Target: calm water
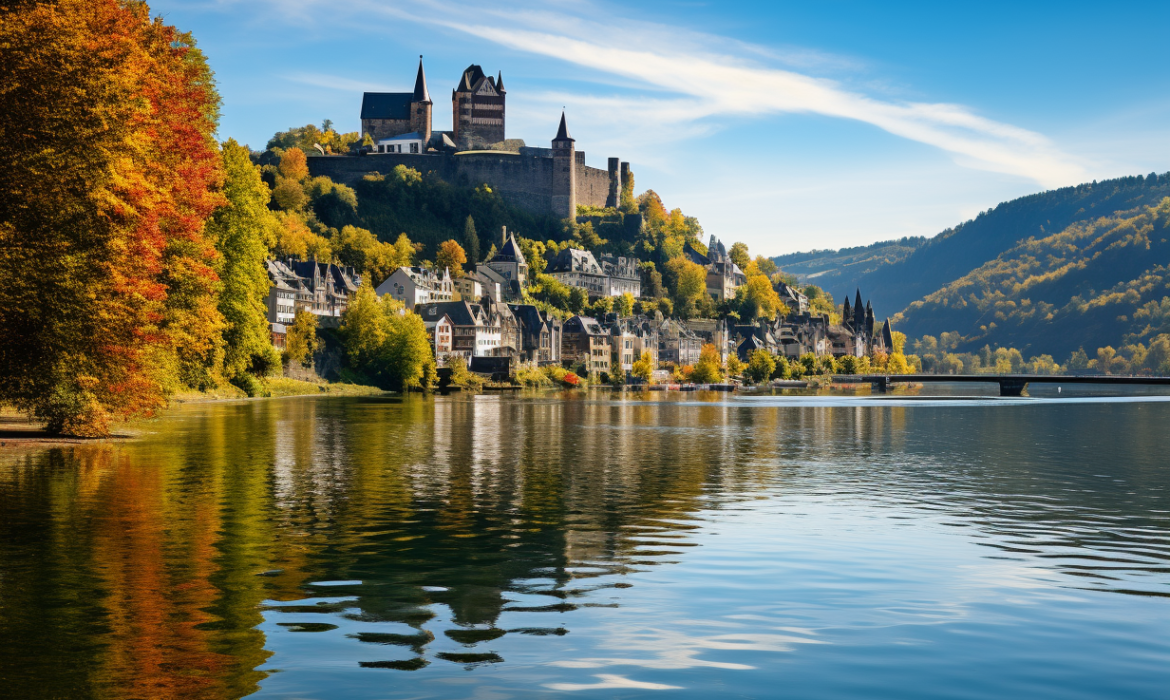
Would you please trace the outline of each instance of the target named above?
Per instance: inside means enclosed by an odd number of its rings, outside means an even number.
[[[149,425],[141,441],[0,453],[0,696],[7,698],[652,698],[1170,698],[1170,404],[1159,399],[905,400],[694,396],[617,400],[594,397],[347,399],[315,398],[186,406]]]

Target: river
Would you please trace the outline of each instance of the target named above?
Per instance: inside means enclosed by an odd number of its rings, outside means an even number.
[[[505,397],[307,398],[184,405],[140,427],[137,439],[45,448],[0,449],[0,698],[39,698],[610,698],[1170,698],[1170,403],[1163,397],[795,397],[663,394],[622,397],[596,393]]]

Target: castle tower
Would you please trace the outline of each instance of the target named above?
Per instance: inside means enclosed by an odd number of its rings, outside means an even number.
[[[410,128],[412,132],[417,132],[421,134],[424,146],[430,141],[432,130],[432,111],[433,105],[427,87],[421,54],[410,106]]]
[[[865,313],[862,299],[859,288],[856,293],[855,301],[853,309],[855,328],[864,328],[865,320]]]
[[[576,193],[575,141],[568,132],[565,115],[563,111],[556,137],[552,141],[553,165],[552,187],[553,193],[551,202],[553,213],[559,217],[575,219],[577,206]]]
[[[620,199],[622,188],[622,182],[619,168],[620,162],[618,158],[612,157],[608,159],[609,189],[605,207],[618,207],[620,204]]]
[[[452,92],[452,119],[454,139],[460,148],[466,149],[485,146],[505,140],[505,91],[502,84],[502,71],[496,78],[486,75],[480,66],[473,64],[464,71],[458,85]]]

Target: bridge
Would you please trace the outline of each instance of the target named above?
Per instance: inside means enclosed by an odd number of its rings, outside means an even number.
[[[1170,377],[1160,376],[1072,375],[1047,375],[1003,374],[967,375],[911,374],[902,375],[833,375],[834,383],[870,383],[883,392],[893,383],[999,383],[1001,397],[1019,397],[1030,383],[1045,383],[1067,385],[1076,384],[1170,386]]]

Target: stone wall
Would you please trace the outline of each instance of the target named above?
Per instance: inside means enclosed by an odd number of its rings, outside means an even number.
[[[370,154],[363,156],[310,156],[307,163],[312,176],[327,176],[336,182],[352,186],[368,173],[390,174],[397,165],[404,165],[424,173],[431,172],[441,179],[453,185],[474,187],[485,183],[508,202],[537,214],[546,214],[552,211],[554,163],[553,158],[531,157],[501,152],[483,152],[462,154]],[[604,208],[609,190],[609,172],[586,166],[583,153],[578,151],[576,161],[576,203]]]
[[[586,166],[584,162],[584,152],[578,152],[576,182],[577,204],[599,207],[605,207],[609,192],[610,184],[610,179],[608,171]]]

